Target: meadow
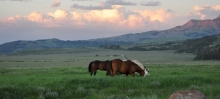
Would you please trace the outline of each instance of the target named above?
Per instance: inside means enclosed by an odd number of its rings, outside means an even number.
[[[85,48],[83,49],[68,49],[44,50],[40,50],[21,52],[10,55],[0,55],[0,99],[166,99],[174,92],[178,90],[191,90],[195,89],[199,90],[205,94],[207,99],[220,99],[220,61],[191,61],[196,55],[188,54],[174,54],[174,51],[132,51],[114,50],[110,50],[95,48]],[[114,77],[105,76],[105,71],[98,71],[96,76],[90,76],[88,69],[89,63],[94,60],[109,60],[119,58],[121,58],[121,55],[125,55],[129,59],[136,59],[142,62],[150,71],[150,75],[145,77],[140,77],[138,73],[134,77],[122,75],[118,75]]]

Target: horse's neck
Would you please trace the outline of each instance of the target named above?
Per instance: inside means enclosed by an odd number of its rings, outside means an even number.
[[[144,71],[140,66],[134,63],[135,64],[133,64],[137,72],[141,72]]]
[[[143,64],[136,60],[132,60],[133,64],[134,63],[138,66],[143,70],[144,70],[144,68]]]

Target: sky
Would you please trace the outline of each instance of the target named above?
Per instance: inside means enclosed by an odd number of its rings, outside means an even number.
[[[205,20],[206,19],[214,19],[220,15],[220,0],[0,0],[0,44],[20,40],[30,40],[49,39],[56,38],[62,40],[86,40],[91,39],[108,37],[117,36],[130,33],[139,33],[154,30],[163,30],[175,27],[176,26],[182,25],[191,19]]]

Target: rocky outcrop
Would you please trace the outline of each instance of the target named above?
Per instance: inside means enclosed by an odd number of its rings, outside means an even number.
[[[180,90],[175,92],[167,99],[206,99],[205,95],[201,92],[197,90]]]

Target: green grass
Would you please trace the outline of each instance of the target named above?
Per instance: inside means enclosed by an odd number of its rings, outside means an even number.
[[[220,66],[218,61],[191,61],[194,55],[186,54],[173,54],[173,51],[128,51],[106,50],[101,50],[98,52],[93,51],[70,54],[59,54],[37,55],[22,55],[0,56],[0,99],[70,99],[74,98],[81,99],[119,99],[117,98],[126,99],[167,99],[174,91],[183,90],[197,89],[204,93],[207,99],[216,99],[220,98],[220,72]],[[105,60],[109,59],[120,58],[120,56],[113,57],[109,57],[109,55],[125,55],[130,59],[137,59],[144,63],[150,71],[150,76],[141,77],[137,73],[135,77],[122,75],[118,75],[114,77],[106,77],[104,71],[98,71],[96,76],[90,76],[87,67],[90,61],[98,59],[99,60]]]
[[[57,98],[68,99],[72,97],[79,98],[90,98],[94,99],[99,98],[124,98],[139,98],[156,97],[156,99],[164,99],[169,97],[173,92],[177,90],[192,89],[197,89],[203,92],[207,97],[207,99],[216,99],[219,97],[220,87],[219,80],[220,72],[219,74],[220,66],[215,65],[210,67],[206,65],[186,66],[167,65],[163,66],[149,66],[151,75],[144,77],[140,77],[137,73],[136,77],[125,77],[125,75],[118,75],[115,77],[109,77],[105,76],[105,72],[99,71],[96,76],[90,76],[88,72],[87,67],[65,67],[43,68],[38,68],[16,69],[1,69],[0,80],[0,99],[19,97],[16,99],[23,98],[31,98],[36,99],[41,97],[50,98]]]

